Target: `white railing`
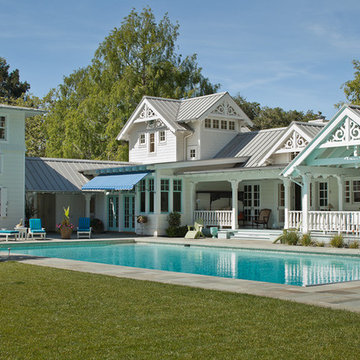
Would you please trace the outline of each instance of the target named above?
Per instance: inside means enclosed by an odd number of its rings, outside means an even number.
[[[231,227],[232,223],[232,216],[233,210],[195,210],[193,216],[194,214],[194,222],[198,219],[202,219],[204,223],[204,226],[219,226],[220,228],[227,227]]]
[[[289,211],[288,213],[289,219],[289,223],[288,228],[291,229],[298,229],[301,227],[302,219],[302,211]]]
[[[309,230],[322,231],[324,232],[353,233],[359,234],[360,218],[360,211],[309,211],[309,223],[308,221]]]
[[[360,228],[360,211],[308,211],[308,230],[311,231],[333,232],[344,233],[350,233],[359,234]],[[301,229],[302,223],[302,211],[289,211],[289,229]]]

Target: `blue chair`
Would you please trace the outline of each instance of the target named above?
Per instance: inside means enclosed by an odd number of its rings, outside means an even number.
[[[34,235],[37,236],[41,237],[40,238],[45,240],[46,238],[46,232],[44,228],[42,228],[41,221],[41,219],[30,219],[29,222],[29,229],[28,236],[34,239]]]
[[[80,218],[79,219],[79,225],[77,229],[77,238],[80,238],[80,236],[84,235],[90,239],[91,237],[91,233],[92,229],[90,226],[90,218],[86,217],[82,217]]]

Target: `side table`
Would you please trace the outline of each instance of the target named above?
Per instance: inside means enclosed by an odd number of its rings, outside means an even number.
[[[17,230],[19,232],[18,235],[18,239],[21,241],[27,240],[27,236],[28,230],[26,227],[17,227],[13,229]]]

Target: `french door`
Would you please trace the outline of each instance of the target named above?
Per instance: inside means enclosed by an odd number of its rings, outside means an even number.
[[[285,188],[283,184],[278,184],[278,223],[279,227],[283,227],[284,226],[285,216]]]
[[[260,210],[260,185],[254,184],[256,185],[244,185],[244,195],[243,199],[244,211],[244,216],[246,221],[251,221],[254,219],[256,219],[259,214]]]
[[[123,230],[125,231],[134,232],[135,230],[135,196],[133,195],[124,195],[124,226]]]
[[[108,199],[108,230],[113,231],[119,231],[119,197],[117,196],[109,196]]]

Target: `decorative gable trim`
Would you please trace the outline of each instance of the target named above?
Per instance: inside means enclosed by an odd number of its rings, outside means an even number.
[[[285,132],[264,157],[259,163],[259,167],[265,164],[265,163],[273,154],[284,153],[300,152],[305,149],[308,144],[311,140],[309,136],[302,131],[302,129],[295,124],[291,124]]]
[[[148,122],[147,127],[149,129],[153,129],[153,128],[161,126],[161,127],[165,126],[175,133],[176,129],[162,116],[151,106],[146,98],[143,99],[140,103],[124,126],[123,128],[117,137],[117,140],[128,140],[128,132],[131,126],[135,123],[144,122]]]
[[[253,126],[253,123],[227,92],[219,99],[219,100],[206,111],[203,114],[198,120],[203,120],[208,117],[223,119],[228,119],[241,120],[245,122],[249,126]]]
[[[309,159],[314,156],[316,149],[323,147],[330,147],[328,144],[335,144],[331,147],[346,147],[345,142],[340,142],[328,141],[331,139],[338,138],[338,137],[342,138],[338,132],[343,125],[347,118],[348,118],[360,126],[360,118],[358,114],[354,111],[347,105],[344,105],[337,113],[329,123],[318,134],[298,156],[282,171],[281,175],[286,177],[292,175],[296,168],[305,162],[309,157]],[[350,121],[349,123],[350,127],[345,126],[344,129],[351,129]],[[352,145],[355,145],[354,142],[359,140],[353,140]]]

